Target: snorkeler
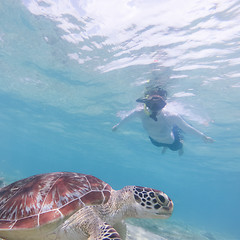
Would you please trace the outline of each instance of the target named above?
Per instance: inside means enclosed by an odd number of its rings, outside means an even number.
[[[163,147],[162,154],[168,148],[173,151],[178,151],[179,155],[183,155],[183,138],[180,132],[188,133],[196,136],[202,138],[206,142],[213,142],[213,139],[207,136],[193,127],[183,120],[183,118],[177,114],[172,113],[165,109],[166,103],[167,92],[159,87],[147,92],[145,95],[145,97],[137,99],[136,101],[143,104],[137,108],[128,115],[112,128],[113,131],[115,131],[123,124],[135,118],[140,118],[142,122],[143,127],[148,132],[149,138],[153,145],[159,147]]]

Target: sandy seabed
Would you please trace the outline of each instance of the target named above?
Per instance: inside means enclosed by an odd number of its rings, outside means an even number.
[[[139,220],[133,219],[135,220],[127,220],[128,237],[127,240],[238,240],[238,239],[230,236],[226,236],[216,232],[211,232],[194,228],[185,224],[176,222],[172,222],[168,221],[166,222],[162,222],[150,220]]]

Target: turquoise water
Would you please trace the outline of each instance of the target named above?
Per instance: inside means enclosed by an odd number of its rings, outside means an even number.
[[[239,140],[240,114],[239,110],[240,66],[240,1],[195,0],[145,1],[137,0],[111,1],[104,0],[68,1],[0,0],[0,177],[7,183],[38,173],[57,171],[73,171],[95,175],[108,183],[115,189],[134,184],[152,187],[165,191],[173,200],[175,204],[174,215],[168,220],[130,222],[131,236],[136,226],[141,229],[139,239],[153,239],[149,232],[171,239],[240,239],[239,219],[240,211],[240,159]],[[136,99],[142,95],[149,79],[167,89],[169,107],[183,116],[188,122],[214,139],[214,144],[207,144],[191,136],[185,136],[184,155],[179,157],[177,153],[168,151],[162,156],[160,149],[152,146],[139,121],[130,123],[116,133],[111,131],[112,126],[118,122],[124,113],[136,107]]]

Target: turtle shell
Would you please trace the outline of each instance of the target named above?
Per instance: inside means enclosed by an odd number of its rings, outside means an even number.
[[[1,189],[0,190],[0,230],[19,229],[30,229],[50,223],[71,215],[84,206],[89,205],[103,204],[107,202],[110,196],[111,188],[108,184],[93,176],[78,173],[64,172],[57,172],[55,173],[51,173],[36,175],[13,183]]]

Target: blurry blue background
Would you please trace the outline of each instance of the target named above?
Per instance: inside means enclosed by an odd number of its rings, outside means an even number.
[[[211,232],[218,232],[227,238],[239,239],[240,191],[239,131],[240,123],[239,99],[240,75],[239,71],[240,53],[240,1],[236,0],[227,1],[207,0],[178,1],[104,0],[67,1],[1,0],[0,5],[0,177],[7,183],[38,173],[57,171],[71,171],[92,174],[107,182],[115,189],[134,184],[152,187],[165,191],[175,202],[175,211],[170,221],[180,222]],[[121,119],[117,116],[136,107],[135,99],[143,95],[148,79],[154,83],[159,84],[167,90],[169,106],[184,117],[188,122],[214,139],[214,144],[207,144],[191,136],[185,136],[184,155],[180,157],[174,152],[167,151],[165,155],[161,155],[161,150],[152,145],[142,127],[140,122],[132,122],[117,132],[111,132],[111,127]]]

